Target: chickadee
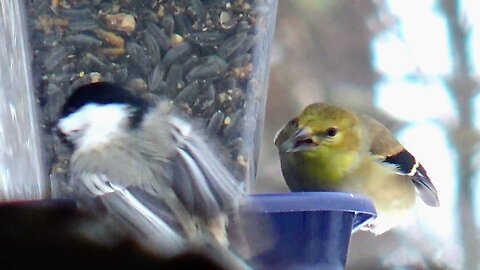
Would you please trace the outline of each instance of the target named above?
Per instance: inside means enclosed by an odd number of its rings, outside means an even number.
[[[244,187],[222,164],[202,134],[183,118],[172,112],[168,102],[160,102],[154,106],[116,85],[104,82],[99,82],[78,87],[67,100],[57,125],[58,129],[73,146],[74,150],[70,162],[70,176],[67,186],[73,195],[83,206],[101,209],[120,226],[126,227],[144,242],[158,250],[164,255],[178,254],[190,243],[210,242],[223,247],[229,246],[227,226],[237,217],[239,205],[245,194]]]

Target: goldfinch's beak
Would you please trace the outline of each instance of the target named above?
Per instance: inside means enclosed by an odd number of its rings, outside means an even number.
[[[314,147],[318,145],[317,141],[315,136],[313,136],[313,133],[310,128],[306,127],[302,128],[299,128],[292,139],[292,147],[286,152],[297,152],[307,150],[309,150]]]
[[[301,141],[310,139],[312,134],[310,133],[312,133],[309,128],[299,128],[296,133],[294,138],[295,138],[296,141]]]

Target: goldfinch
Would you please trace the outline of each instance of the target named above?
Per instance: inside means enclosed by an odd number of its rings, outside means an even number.
[[[414,204],[417,195],[429,206],[439,206],[439,198],[435,187],[429,178],[425,169],[394,137],[386,127],[374,119],[364,114],[352,112],[338,106],[322,103],[315,103],[306,107],[301,114],[288,122],[277,134],[274,141],[279,151],[282,172],[287,184],[292,191],[332,191],[356,193],[370,197],[376,208],[378,216],[366,229],[376,234],[381,234],[402,223]]]

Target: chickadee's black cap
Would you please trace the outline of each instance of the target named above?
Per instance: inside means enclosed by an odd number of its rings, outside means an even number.
[[[132,94],[132,93],[118,85],[107,82],[96,82],[81,86],[73,91],[73,92],[68,98],[62,109],[61,118],[65,117],[75,112],[84,106],[90,104],[106,105],[113,104],[122,104],[130,106],[132,110],[132,114],[131,118],[132,126],[137,126],[141,121],[144,114],[148,109],[149,107],[148,103],[144,100]]]

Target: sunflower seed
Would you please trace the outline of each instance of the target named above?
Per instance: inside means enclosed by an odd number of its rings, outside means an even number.
[[[206,15],[206,11],[204,6],[200,0],[190,0],[190,4],[187,9],[189,13],[194,19],[198,19],[199,22],[202,23],[205,21]]]
[[[229,64],[233,67],[239,67],[244,66],[251,62],[251,54],[247,53],[235,57],[229,61]]]
[[[63,40],[66,45],[72,45],[76,46],[77,49],[82,49],[82,47],[87,48],[96,48],[101,46],[103,42],[100,40],[89,35],[83,34],[76,34],[72,35],[66,36]]]
[[[79,61],[79,65],[83,67],[85,69],[95,68],[102,69],[107,69],[105,63],[104,63],[96,56],[90,53],[86,53],[84,57]]]
[[[186,74],[187,73],[194,67],[199,64],[199,59],[197,55],[191,55],[183,64],[183,70]]]
[[[65,60],[68,54],[74,51],[74,48],[70,46],[66,47],[61,46],[56,48],[55,48],[47,55],[46,56],[43,61],[43,66],[49,71],[53,70],[56,67]]]
[[[194,99],[200,93],[201,89],[199,81],[195,80],[187,85],[184,89],[182,89],[180,93],[176,96],[174,100],[176,103],[187,102],[188,102]]]
[[[193,105],[194,108],[202,115],[212,115],[212,110],[216,109],[213,107],[215,100],[215,91],[216,93],[215,86],[211,83],[207,86],[207,90],[198,96]]]
[[[148,77],[148,87],[150,91],[154,91],[158,89],[160,85],[160,83],[163,79],[165,72],[165,68],[162,63],[158,63],[154,68]]]
[[[241,55],[246,53],[250,51],[255,44],[256,42],[256,38],[254,35],[250,35],[250,33],[243,41],[239,49],[234,52],[234,56]]]
[[[144,31],[143,33],[143,37],[145,45],[150,56],[150,59],[152,64],[156,64],[160,62],[161,60],[161,54],[159,45],[157,41],[153,35],[148,31]]]
[[[212,80],[220,76],[228,70],[228,64],[222,59],[217,56],[210,56],[205,63],[195,67],[186,75],[187,81],[192,81],[198,79],[208,79]]]
[[[189,43],[187,42],[182,42],[181,44],[176,47],[170,48],[165,55],[162,61],[164,65],[168,68],[171,64],[184,57],[188,55],[191,51],[191,47]]]
[[[69,29],[75,32],[79,32],[92,30],[97,28],[98,27],[98,23],[96,21],[89,19],[82,19],[84,20],[72,21],[69,24]]]
[[[222,111],[218,110],[212,115],[207,125],[206,130],[207,134],[212,135],[213,135],[217,134],[220,130],[223,124],[224,119],[224,115]]]
[[[183,77],[183,69],[181,65],[177,64],[173,64],[170,68],[167,74],[166,81],[168,89],[168,93],[172,96],[174,96],[184,83],[182,79]]]
[[[139,69],[140,69],[141,73],[145,75],[149,73],[150,69],[150,65],[147,63],[151,63],[150,62],[147,55],[146,54],[145,49],[136,43],[132,42],[128,42],[126,48],[132,62],[136,64]]]
[[[159,46],[165,51],[169,49],[170,47],[171,46],[169,37],[166,35],[164,30],[160,28],[155,24],[151,22],[146,22],[147,31],[148,31],[155,37],[158,42]]]
[[[218,55],[223,58],[227,58],[237,50],[240,49],[243,43],[247,36],[247,33],[242,32],[232,36],[224,41],[220,46],[218,50]]]
[[[112,68],[113,72],[114,80],[118,82],[122,82],[126,80],[128,77],[128,71],[127,67],[121,66],[115,66]]]
[[[130,89],[134,93],[139,95],[143,93],[146,93],[148,88],[147,83],[141,78],[136,78],[132,79],[127,83],[126,88]]]
[[[60,16],[68,19],[75,20],[83,20],[91,16],[94,13],[88,8],[83,8],[79,9],[61,9],[60,12]]]
[[[189,33],[187,36],[188,39],[196,44],[200,45],[201,46],[216,46],[221,44],[225,39],[225,33],[217,31],[213,31],[211,32],[199,32]]]
[[[184,13],[179,13],[175,15],[174,14],[174,19],[175,33],[177,33],[181,35],[185,35],[190,31],[188,31],[190,23],[188,21],[187,15],[186,17]]]
[[[173,17],[169,14],[165,16],[164,16],[161,22],[163,28],[167,36],[171,36],[173,34],[174,26],[174,21]]]
[[[231,119],[229,124],[225,126],[223,130],[223,136],[224,134],[225,138],[229,138],[231,139],[233,138],[235,134],[234,134],[237,130],[241,123],[240,123],[243,116],[243,112],[239,111],[237,111],[229,118]]]

